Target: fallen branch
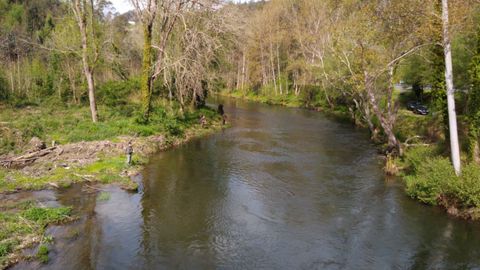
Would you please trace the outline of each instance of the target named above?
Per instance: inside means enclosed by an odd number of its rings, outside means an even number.
[[[38,158],[43,157],[53,152],[57,147],[53,146],[55,147],[52,147],[41,150],[16,157],[8,159],[4,159],[0,160],[0,166],[7,168],[16,167],[23,167],[31,163],[35,162]]]
[[[424,143],[410,144],[408,143],[411,141],[415,139],[420,139],[425,137],[421,136],[417,136],[419,135],[411,137],[406,140],[405,141],[403,144],[405,147],[420,146],[430,146],[431,144]]]

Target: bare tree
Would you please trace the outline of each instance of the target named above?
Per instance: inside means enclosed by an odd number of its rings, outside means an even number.
[[[98,122],[98,115],[95,97],[95,84],[94,73],[95,65],[99,58],[99,53],[97,45],[95,43],[95,35],[94,31],[95,27],[93,24],[94,19],[94,4],[93,0],[90,0],[88,4],[86,0],[73,0],[70,4],[80,31],[82,48],[82,61],[84,74],[87,81],[89,101],[92,120],[94,122]],[[90,16],[90,22],[87,21],[87,16]],[[89,35],[88,26],[90,26],[90,38]],[[90,55],[90,51],[93,51],[93,56]]]

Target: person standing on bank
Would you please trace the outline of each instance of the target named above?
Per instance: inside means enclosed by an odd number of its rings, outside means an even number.
[[[226,123],[227,117],[224,111],[224,109],[223,104],[219,104],[218,108],[218,112],[222,117],[222,125],[225,125]]]
[[[132,161],[133,149],[131,141],[129,141],[126,149],[127,160],[127,164],[130,165],[131,165]]]

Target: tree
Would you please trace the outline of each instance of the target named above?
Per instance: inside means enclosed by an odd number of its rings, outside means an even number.
[[[480,149],[479,145],[480,133],[480,29],[477,25],[476,40],[476,46],[474,55],[471,60],[469,73],[472,85],[469,93],[468,102],[467,112],[468,126],[468,149],[469,159],[474,162],[480,163]]]
[[[154,61],[152,48],[153,28],[157,12],[158,0],[131,0],[132,4],[135,8],[143,27],[143,36],[144,40],[143,49],[142,67],[141,80],[142,106],[142,120],[146,122],[147,120],[148,122],[151,109],[152,92],[153,82],[153,63]]]
[[[460,154],[458,137],[457,124],[455,105],[453,77],[452,59],[451,50],[451,45],[449,29],[449,21],[448,4],[448,0],[442,0],[443,43],[444,48],[445,60],[445,78],[447,90],[448,113],[449,119],[450,143],[451,153],[451,157],[454,169],[456,174],[460,175],[461,171]]]
[[[94,2],[91,0],[88,4],[86,0],[73,0],[71,7],[80,31],[82,50],[82,57],[83,71],[87,82],[89,102],[92,120],[94,122],[98,122],[98,115],[95,97],[95,80],[94,76],[95,66],[99,58],[99,54],[98,47],[95,41],[96,35],[95,36],[94,14]],[[87,16],[89,16],[89,20],[87,20]]]

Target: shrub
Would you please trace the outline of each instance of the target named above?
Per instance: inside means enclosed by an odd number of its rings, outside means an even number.
[[[406,186],[406,191],[408,195],[421,201],[428,204],[435,205],[437,204],[437,199],[443,194],[448,193],[451,182],[457,180],[453,169],[448,159],[444,158],[440,158],[436,158],[424,160],[417,165],[415,173],[406,177],[405,176]]]
[[[473,164],[469,164],[463,168],[461,177],[457,178],[451,183],[450,190],[451,194],[455,197],[458,198],[465,207],[480,207],[480,166]]]
[[[422,146],[418,147],[416,147],[408,149],[405,154],[403,158],[403,161],[409,171],[417,171],[420,165],[424,164],[426,160],[427,160],[434,157],[438,154],[438,150],[434,147]]]
[[[107,82],[101,85],[97,89],[97,97],[99,104],[110,106],[114,106],[123,105],[127,104],[127,97],[134,91],[139,88],[139,81],[135,79],[124,81],[113,81]]]
[[[437,154],[438,150],[431,147],[420,147],[409,150],[405,155],[404,160],[410,171],[409,175],[405,177],[406,185],[406,191],[408,195],[421,201],[428,204],[436,205],[439,197],[443,195],[454,200],[458,207],[480,207],[480,166],[473,163],[467,165],[463,168],[461,176],[457,177],[454,172],[453,168],[449,159],[444,157],[439,157]]]

